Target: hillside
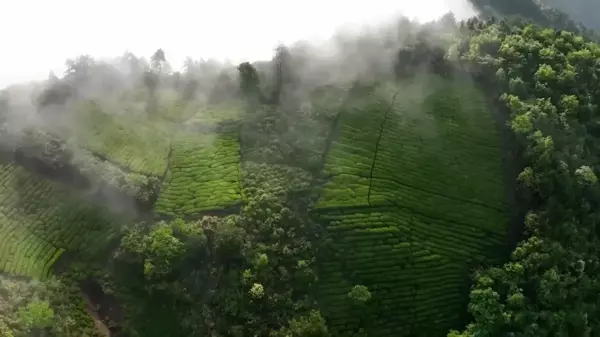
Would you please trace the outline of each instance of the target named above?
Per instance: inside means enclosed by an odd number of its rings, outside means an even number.
[[[271,62],[231,66],[189,61],[185,73],[171,73],[164,51],[159,49],[148,62],[129,54],[118,62],[131,71],[83,56],[71,62],[66,76],[40,84],[31,103],[7,89],[0,98],[1,138],[0,199],[0,336],[262,336],[277,337],[374,336],[595,336],[600,334],[600,262],[597,224],[600,197],[597,98],[600,93],[600,46],[571,32],[508,19],[472,19],[459,23],[450,15],[424,26],[403,19],[377,33],[345,38],[334,58],[312,56],[307,46],[279,46]]]
[[[323,258],[321,275],[322,291],[319,296],[325,304],[324,311],[332,329],[340,328],[343,335],[363,324],[368,335],[441,335],[458,320],[466,299],[469,268],[475,263],[490,259],[494,261],[507,241],[508,224],[507,201],[501,168],[500,139],[483,95],[471,83],[462,80],[450,81],[427,76],[379,88],[367,94],[370,98],[352,97],[357,103],[340,112],[338,137],[333,143],[325,163],[328,177],[323,193],[316,206],[328,229],[332,248]],[[372,296],[366,316],[364,309],[356,311],[346,299],[348,291],[356,283],[370,288]]]
[[[512,17],[520,17],[534,22],[544,27],[551,27],[557,29],[563,29],[579,33],[585,36],[598,40],[598,35],[597,33],[600,28],[599,22],[594,14],[600,9],[600,5],[597,1],[583,0],[565,1],[559,0],[469,0],[473,5],[485,15]]]
[[[597,19],[592,13],[596,13],[600,8],[600,4],[597,2],[587,0],[569,1],[569,2],[553,0],[546,0],[543,4],[555,8],[564,12],[575,20],[596,31],[600,30],[600,24]]]

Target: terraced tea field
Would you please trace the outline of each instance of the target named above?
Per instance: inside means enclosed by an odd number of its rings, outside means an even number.
[[[74,136],[78,146],[88,150],[104,158],[133,172],[153,176],[162,176],[167,169],[169,150],[169,135],[165,131],[155,127],[147,120],[139,122],[132,118],[110,115],[97,108],[87,108],[78,117],[79,125]]]
[[[172,148],[171,167],[160,196],[156,204],[155,210],[158,215],[185,217],[194,216],[206,211],[215,211],[229,208],[241,202],[240,185],[240,146],[235,134],[179,134],[172,140]]]
[[[360,103],[342,111],[338,134],[326,159],[326,167],[329,177],[317,206],[320,216],[327,227],[331,251],[324,256],[321,265],[321,302],[329,324],[341,336],[350,335],[362,328],[371,336],[441,336],[458,321],[460,313],[465,311],[469,284],[469,269],[477,260],[498,258],[491,252],[504,244],[508,228],[508,217],[502,168],[499,136],[482,94],[468,83],[457,83],[434,78],[424,78],[425,83],[407,83],[398,87],[380,86]],[[372,297],[365,307],[354,305],[346,295],[356,283],[370,288]]]
[[[225,121],[232,121],[239,120],[243,111],[244,107],[241,103],[231,102],[229,105],[215,106],[203,106],[196,109],[192,114],[193,115],[187,117],[182,124],[184,129],[189,131],[214,130],[216,126]]]
[[[42,279],[48,276],[53,265],[64,251],[75,251],[92,254],[96,253],[116,236],[117,227],[101,209],[84,203],[74,197],[71,191],[64,186],[36,176],[14,165],[0,165],[0,271]]]
[[[153,121],[147,118],[144,123],[134,124],[135,117],[110,115],[97,108],[89,107],[78,115],[80,128],[74,134],[66,129],[64,134],[72,137],[77,146],[90,151],[89,157],[77,157],[82,162],[72,161],[85,173],[99,178],[103,172],[92,171],[95,167],[116,166],[107,172],[107,183],[112,179],[119,179],[114,170],[130,171],[134,174],[150,175],[165,178],[160,196],[155,206],[155,212],[160,215],[188,217],[204,212],[230,208],[241,203],[240,180],[240,147],[236,134],[225,134],[190,132],[181,131],[181,126],[173,126],[163,120]],[[110,215],[102,213],[100,209],[84,200],[79,200],[70,188],[31,173],[15,164],[0,165],[0,257],[0,271],[42,279],[48,276],[53,265],[64,252],[71,251],[94,254],[117,236],[118,226],[112,222]],[[239,111],[232,108],[221,114],[214,109],[198,112],[195,124],[218,123],[224,118],[234,118]],[[96,161],[102,162],[102,158],[106,158],[105,166],[99,165]],[[172,150],[171,164],[169,167],[169,154]],[[163,128],[155,127],[154,121]]]

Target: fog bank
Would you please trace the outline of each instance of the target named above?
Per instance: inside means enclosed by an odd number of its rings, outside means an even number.
[[[187,55],[195,59],[210,58],[235,61],[270,59],[277,43],[290,44],[298,40],[325,40],[340,29],[346,29],[390,19],[400,14],[422,22],[433,20],[452,10],[459,19],[473,15],[474,11],[466,0],[451,0],[397,1],[377,0],[353,3],[339,0],[319,1],[311,0],[283,3],[271,0],[237,1],[207,1],[175,0],[167,2],[130,0],[125,2],[113,0],[93,1],[58,0],[50,2],[42,0],[21,0],[2,3],[0,11],[6,15],[0,22],[0,39],[4,46],[0,64],[0,89],[11,84],[46,79],[50,71],[62,76],[65,59],[88,53],[95,58],[113,57],[129,51],[137,55],[149,57],[158,47],[164,49],[173,67],[178,69]]]

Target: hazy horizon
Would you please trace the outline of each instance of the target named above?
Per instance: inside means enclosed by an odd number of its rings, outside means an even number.
[[[237,1],[221,1],[208,4],[184,0],[174,0],[167,3],[134,1],[119,2],[115,0],[91,1],[58,0],[51,2],[37,0],[10,1],[1,6],[6,16],[0,22],[0,30],[5,51],[0,66],[0,90],[10,85],[42,80],[52,71],[61,77],[66,59],[88,54],[95,58],[113,58],[129,51],[140,57],[148,58],[156,49],[161,48],[165,51],[167,59],[175,69],[180,68],[184,59],[189,56],[194,59],[209,58],[233,61],[270,59],[277,44],[306,40],[312,41],[327,39],[338,30],[359,25],[372,24],[403,15],[421,22],[433,20],[451,10],[459,18],[469,17],[475,13],[466,0],[431,0],[400,3],[396,1],[375,0],[364,3],[351,3],[339,1],[314,1],[290,2],[285,7],[273,0]]]

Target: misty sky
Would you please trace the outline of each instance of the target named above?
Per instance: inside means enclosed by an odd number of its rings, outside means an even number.
[[[432,20],[451,10],[460,18],[474,14],[464,0],[372,0],[368,1],[316,0],[246,0],[174,0],[164,1],[144,0],[0,0],[0,39],[3,51],[0,55],[0,88],[16,82],[45,79],[52,69],[59,77],[64,70],[64,60],[84,53],[98,58],[120,56],[127,50],[139,56],[149,57],[157,48],[163,48],[173,68],[179,68],[185,57],[229,59],[236,62],[243,60],[269,59],[278,42],[290,43],[302,39],[327,38],[341,26],[353,26],[385,20],[400,14],[422,21]]]

